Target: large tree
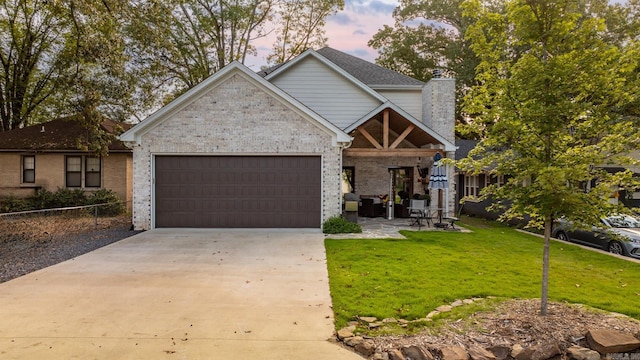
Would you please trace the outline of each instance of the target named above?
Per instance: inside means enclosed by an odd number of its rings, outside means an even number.
[[[344,6],[344,0],[287,0],[280,3],[276,12],[275,23],[277,26],[277,37],[273,47],[273,52],[266,58],[270,64],[277,64],[286,62],[310,48],[317,48],[326,45],[327,38],[324,35],[324,28],[327,16],[334,14]]]
[[[398,7],[393,12],[395,23],[393,27],[386,25],[369,41],[369,46],[378,49],[379,56],[375,61],[380,65],[427,82],[431,77],[434,69],[443,69],[446,76],[456,77],[457,105],[461,104],[462,98],[468,89],[473,85],[475,68],[479,60],[469,46],[469,42],[464,36],[467,29],[473,22],[473,18],[465,17],[460,6],[464,0],[400,0]],[[494,9],[502,8],[501,1],[484,1],[485,5]],[[459,105],[457,111],[457,118],[460,122],[463,118]]]
[[[63,10],[52,2],[19,0],[17,1],[2,1],[0,8],[0,112],[1,130],[4,131],[28,125],[30,117],[42,117],[47,113],[48,101],[57,88],[65,81],[70,62],[65,57],[66,45],[64,40],[70,22],[60,15]]]
[[[264,37],[273,32],[278,34],[273,54],[268,58],[272,62],[285,61],[310,47],[325,44],[323,25],[326,17],[342,7],[343,0],[173,0],[169,1],[149,0],[139,0],[135,5],[133,12],[136,18],[131,24],[130,32],[138,59],[138,67],[148,68],[146,80],[149,85],[168,90],[165,102],[199,83],[232,61],[244,63],[247,57],[256,53],[256,40]]]
[[[614,164],[621,166],[638,162],[628,154],[640,147],[639,118],[622,110],[637,97],[638,78],[632,75],[637,72],[640,57],[638,43],[630,37],[621,45],[611,44],[604,19],[584,11],[589,2],[566,0],[557,1],[521,0],[506,1],[506,13],[495,13],[484,7],[479,0],[469,0],[463,5],[467,15],[477,17],[466,33],[472,48],[480,60],[476,76],[477,84],[468,95],[465,109],[476,116],[476,124],[485,137],[467,159],[459,165],[465,170],[475,172],[488,171],[493,174],[508,176],[504,186],[487,186],[482,193],[483,198],[491,196],[504,211],[503,218],[528,218],[529,225],[544,228],[544,239],[541,314],[546,314],[548,294],[549,245],[553,221],[562,215],[576,224],[592,224],[605,214],[623,210],[609,201],[617,188],[631,183],[631,172],[607,173],[601,165]],[[589,189],[585,185],[596,179],[596,184]]]
[[[144,106],[134,97],[135,77],[129,66],[130,62],[125,50],[124,26],[128,15],[126,9],[129,3],[124,0],[106,0],[99,2],[83,0],[37,1],[27,0],[11,0],[2,2],[0,9],[0,60],[2,64],[0,71],[0,117],[3,131],[71,115],[80,120],[96,138],[103,137],[100,124],[105,117],[122,121]],[[104,147],[101,141],[90,149],[101,153]]]

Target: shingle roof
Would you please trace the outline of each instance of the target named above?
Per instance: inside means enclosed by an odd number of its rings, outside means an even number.
[[[0,133],[0,151],[55,151],[78,152],[78,139],[86,139],[87,135],[87,131],[78,121],[74,121],[73,118],[62,118],[45,123],[30,126],[20,129],[16,129]],[[114,133],[120,127],[125,130],[131,127],[131,125],[117,123],[111,120],[105,120],[102,126],[107,132]],[[114,140],[109,146],[109,151],[114,152],[130,152],[131,150],[118,140]]]
[[[356,57],[329,47],[325,47],[316,51],[319,54],[342,69],[349,74],[370,87],[379,86],[424,86],[424,82],[385,68]],[[279,64],[259,72],[258,75],[265,77],[285,64]]]
[[[332,62],[368,86],[381,85],[421,86],[425,83],[418,80],[394,71],[382,67],[364,60],[329,47],[326,47],[315,51]]]
[[[455,144],[458,148],[456,151],[455,156],[455,160],[459,160],[467,157],[469,153],[479,142],[478,140],[472,140],[456,139]]]

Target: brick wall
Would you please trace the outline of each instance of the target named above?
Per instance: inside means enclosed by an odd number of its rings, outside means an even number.
[[[35,153],[35,184],[21,184],[22,173],[21,154],[17,153],[2,153],[0,157],[0,198],[12,195],[18,197],[28,197],[34,195],[36,188],[42,188],[54,192],[59,188],[65,188],[65,154],[53,153]],[[101,188],[112,189],[124,201],[131,201],[132,193],[131,160],[132,154],[113,153],[103,158]],[[88,193],[96,189],[88,188],[84,190]],[[68,154],[77,156],[79,154]]]
[[[152,225],[152,193],[153,185],[152,162],[154,154],[219,155],[241,154],[246,155],[318,155],[322,157],[322,197],[322,221],[333,215],[340,214],[340,148],[332,145],[332,136],[300,115],[260,88],[240,75],[233,75],[180,111],[162,122],[142,136],[141,144],[134,147],[134,195],[133,222],[136,229],[150,229]]]
[[[423,88],[423,116],[422,121],[430,128],[452,143],[455,143],[454,124],[455,126],[455,79],[449,78],[432,78]]]

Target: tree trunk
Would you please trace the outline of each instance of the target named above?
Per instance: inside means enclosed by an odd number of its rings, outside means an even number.
[[[541,306],[540,313],[543,317],[547,315],[548,292],[549,270],[550,239],[551,238],[552,224],[552,217],[548,215],[545,219],[543,256],[542,286],[541,297]]]

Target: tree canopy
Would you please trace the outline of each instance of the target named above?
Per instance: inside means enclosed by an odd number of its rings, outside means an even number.
[[[562,216],[577,224],[596,224],[602,215],[625,210],[610,201],[618,187],[634,186],[631,171],[612,173],[606,171],[605,165],[625,166],[639,163],[631,154],[640,148],[640,133],[637,113],[629,110],[638,102],[640,48],[637,33],[630,32],[613,42],[605,20],[596,12],[586,11],[595,2],[566,0],[555,2],[527,0],[510,0],[505,3],[505,13],[496,13],[487,8],[478,0],[468,0],[463,5],[465,13],[476,20],[467,30],[467,38],[479,61],[476,71],[476,83],[465,98],[465,110],[474,116],[473,125],[483,137],[478,146],[459,166],[464,170],[477,173],[482,171],[508,177],[504,186],[491,185],[483,189],[481,196],[494,198],[495,207],[504,210],[503,218],[526,218],[531,226],[544,228],[545,244],[543,275],[543,315],[546,311],[549,242],[553,220]]]
[[[104,118],[121,121],[144,117],[152,110],[199,83],[232,61],[244,62],[248,55],[256,52],[255,41],[271,32],[277,33],[273,52],[268,59],[273,62],[285,61],[311,47],[325,45],[323,26],[327,16],[342,8],[343,0],[105,0],[98,1],[80,0],[37,1],[33,0],[5,0],[0,3],[0,132],[71,115],[82,122],[97,139],[104,138],[100,125]],[[96,142],[94,150],[100,152],[105,149],[103,139]]]

